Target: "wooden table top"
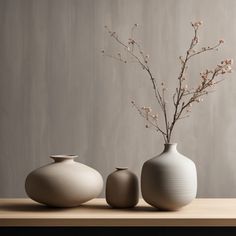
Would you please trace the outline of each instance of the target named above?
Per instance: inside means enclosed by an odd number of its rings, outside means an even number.
[[[104,199],[95,199],[75,208],[50,208],[36,203],[29,199],[0,199],[0,226],[236,226],[236,199],[226,199],[197,199],[187,206],[178,211],[170,212],[159,211],[156,209],[148,205],[141,199],[140,200],[138,206],[132,209],[111,209],[106,203]]]

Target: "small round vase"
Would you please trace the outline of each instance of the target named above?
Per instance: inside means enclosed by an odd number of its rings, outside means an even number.
[[[54,162],[42,167],[35,170],[28,175],[25,182],[25,189],[28,196],[32,199],[40,203],[55,207],[73,207],[77,206],[98,196],[103,188],[103,180],[101,175],[95,170],[83,164],[73,161],[78,156],[72,155],[52,155],[51,158],[54,159]]]
[[[129,208],[133,207],[138,203],[139,195],[139,191],[138,180],[137,176],[126,168],[120,167],[121,168],[116,168],[116,171],[115,171],[108,176],[106,184],[106,200],[109,205],[114,208]]]
[[[194,162],[189,159],[181,154],[177,150],[177,144],[165,144],[164,151],[159,155],[145,162],[142,168],[141,179],[141,189],[143,197],[146,202],[154,207],[164,210],[176,210],[188,204],[196,197],[197,189],[197,175],[196,168]]]

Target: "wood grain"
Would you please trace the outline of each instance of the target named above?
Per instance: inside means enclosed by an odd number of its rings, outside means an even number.
[[[28,199],[0,199],[0,226],[218,226],[236,226],[236,199],[197,199],[187,206],[178,211],[172,212],[167,212],[159,211],[147,205],[144,201],[140,199],[138,206],[132,209],[111,209],[106,203],[104,199],[94,199],[79,207],[66,209],[54,208],[49,208],[38,204]]]

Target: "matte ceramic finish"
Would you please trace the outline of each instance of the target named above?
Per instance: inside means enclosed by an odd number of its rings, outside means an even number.
[[[50,157],[55,160],[55,162],[37,169],[29,174],[26,179],[25,185],[25,189],[28,196],[32,199],[36,201],[50,206],[61,207],[72,207],[77,206],[98,196],[103,188],[103,180],[100,174],[95,170],[83,164],[73,161],[76,156],[72,155],[54,155]]]
[[[194,162],[184,156],[178,152],[176,148],[177,144],[165,144],[164,151],[159,155],[145,162],[142,169],[141,180],[141,189],[144,200],[151,205],[157,208],[168,210],[175,210],[180,208],[188,204],[196,197],[197,189],[197,175],[196,168]]]
[[[138,179],[136,175],[130,171],[125,167],[116,167],[117,170],[109,175],[107,179],[106,186],[106,200],[109,205],[115,208],[129,208],[133,207],[138,203],[139,195]]]

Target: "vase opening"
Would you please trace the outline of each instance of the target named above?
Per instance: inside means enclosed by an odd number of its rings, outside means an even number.
[[[50,155],[50,159],[51,158],[56,162],[68,161],[72,161],[79,156],[76,155],[70,154],[68,155],[67,153],[66,155],[64,154],[59,154],[61,155]]]
[[[127,170],[129,168],[127,167],[116,167],[116,169],[117,171],[122,170]]]

